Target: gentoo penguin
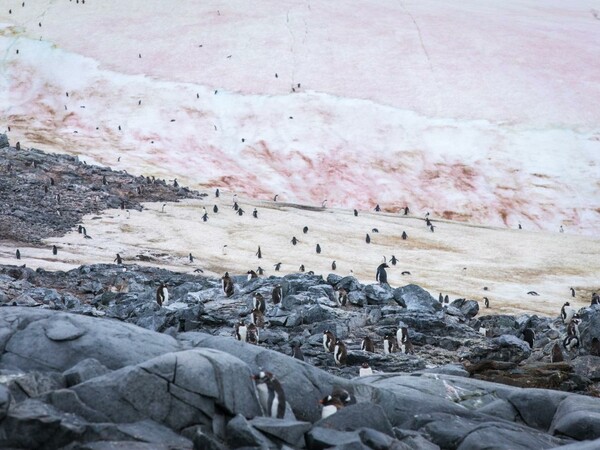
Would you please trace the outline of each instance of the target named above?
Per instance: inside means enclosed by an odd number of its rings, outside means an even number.
[[[218,213],[218,206],[216,205],[213,206],[213,211],[214,213]]]
[[[376,207],[373,209],[377,212],[380,212],[381,209],[379,204],[376,204]]]
[[[557,343],[556,342],[552,348],[551,359],[549,360],[553,363],[560,362],[564,361],[564,359],[562,351],[559,344]]]
[[[439,293],[439,295],[438,299],[439,303],[443,303],[443,297],[442,293]]]
[[[282,299],[282,288],[280,284],[277,284],[274,288],[272,292],[272,299],[274,304],[276,305],[280,303]]]
[[[309,229],[307,228],[309,227],[305,226],[303,228],[303,233],[306,234],[307,234]]]
[[[215,197],[216,197],[218,198],[220,194],[218,187],[215,192]]]
[[[383,344],[383,348],[384,354],[389,354],[394,352],[395,348],[394,337],[390,335],[385,335],[384,337]]]
[[[254,208],[252,214],[252,215],[254,218],[258,218],[258,213],[256,208]]]
[[[358,216],[358,212],[355,208],[354,210],[354,216],[357,217]]]
[[[168,290],[165,284],[161,282],[158,287],[156,293],[156,299],[159,306],[166,306],[168,303],[169,299],[169,295]]]
[[[235,201],[232,207],[235,211],[238,211],[239,207],[238,203],[236,202]]]
[[[58,250],[56,245],[53,245],[53,247],[52,251],[53,255],[57,255]]]
[[[17,142],[15,147],[18,152],[19,150],[20,152],[21,148],[20,142]],[[18,54],[18,49],[17,52]]]
[[[107,180],[105,175],[103,175],[102,179],[102,183],[103,185],[107,185]]]
[[[223,291],[226,296],[227,297],[231,297],[234,293],[234,285],[233,281],[230,277],[228,272],[225,272],[224,276],[222,278],[222,287]]]
[[[194,258],[191,252],[189,254],[189,262],[192,263],[194,262]]]
[[[404,209],[404,215],[408,215],[409,211],[409,209],[407,205]]]
[[[567,351],[571,351],[575,347],[579,347],[581,342],[580,337],[579,326],[580,320],[578,316],[574,315],[569,323],[567,327],[567,335],[563,342],[563,346]]]
[[[19,249],[17,249],[15,253],[16,259],[20,260],[21,258],[21,254]]]
[[[282,263],[280,262],[279,262],[274,265],[275,271],[279,271]]]
[[[528,291],[527,294],[530,295],[535,296],[539,296],[539,294],[535,291]]]
[[[282,386],[271,372],[262,371],[253,376],[258,394],[259,401],[263,410],[264,414],[268,417],[283,419],[285,414],[286,404],[285,395]]]
[[[262,312],[257,308],[254,308],[251,312],[250,316],[252,325],[253,324],[259,328],[263,328],[264,326],[264,316]]]
[[[335,271],[336,269],[336,262],[335,259],[332,263],[331,267],[332,271]]]
[[[490,303],[488,297],[484,297],[483,300],[484,298],[484,304],[486,308],[489,308]]]
[[[372,232],[375,233],[379,233],[379,230],[376,228],[372,228]]]
[[[292,357],[299,360],[304,361],[304,357],[300,344],[296,343],[292,346]]]
[[[347,359],[347,350],[345,345],[344,342],[338,339],[335,344],[334,351],[334,359],[337,365],[346,365]]]
[[[389,268],[389,266],[384,262],[378,266],[376,273],[376,281],[378,281],[380,285],[381,284],[387,284],[387,273],[384,268]]]
[[[316,253],[319,254],[321,253],[321,249],[320,244],[317,243],[316,246]]]
[[[365,241],[367,244],[370,244],[371,240],[369,234],[367,232],[366,236]]]
[[[345,307],[347,303],[348,297],[348,293],[345,288],[341,288],[334,292],[336,292],[336,299],[339,306]]]
[[[396,265],[398,260],[397,259],[394,254],[393,256],[392,254],[390,261],[394,266]]]
[[[305,271],[305,267],[302,263],[299,268],[299,270],[300,272],[304,272]]]
[[[559,227],[559,232],[562,233],[564,233],[564,229],[562,225]]]
[[[361,377],[368,376],[373,374],[373,372],[368,363],[367,362],[363,362],[359,371],[359,377]]]
[[[208,218],[208,214],[206,212],[203,216],[202,214],[202,217],[201,217],[204,222],[207,222]]]
[[[258,251],[257,249],[256,255],[258,258],[259,259],[263,258],[262,257],[261,249],[259,245],[258,247]]]
[[[600,296],[596,293],[594,292],[592,295],[591,306],[598,304],[600,304]]]
[[[446,295],[444,297],[444,302],[445,304],[449,304],[449,297],[450,296]]]
[[[523,340],[528,343],[531,349],[533,349],[533,345],[535,338],[535,334],[534,330],[530,328],[526,328],[523,332]]]
[[[430,227],[429,227],[431,232],[433,233],[435,228],[435,227],[434,225],[430,225]]]
[[[322,201],[322,206],[320,207],[324,208],[326,207],[327,199],[326,199]]]
[[[575,313],[575,309],[571,307],[569,302],[565,302],[561,308],[561,312],[560,314],[563,321],[563,323],[568,324],[570,323]]]
[[[342,401],[338,396],[329,395],[318,401],[322,406],[322,413],[321,415],[322,419],[326,418],[336,413],[340,408],[341,410],[344,406]]]
[[[323,332],[323,340],[322,340],[325,351],[329,352],[333,352],[335,347],[336,340],[335,336],[331,331],[327,330]]]
[[[600,356],[600,341],[597,337],[593,337],[591,343],[590,351],[590,355],[595,356]]]
[[[402,270],[401,275],[411,275],[410,271],[403,271]]]
[[[426,219],[426,226],[429,227],[432,225],[430,220],[427,218]]]
[[[273,202],[277,202],[278,194],[276,194],[273,199]]]
[[[361,345],[361,350],[364,351],[373,353],[375,352],[374,348],[374,344],[372,340],[369,336],[367,336],[362,340]]]
[[[518,229],[521,230],[522,228],[522,226],[519,222],[518,227]]]
[[[116,257],[113,262],[115,262],[120,265],[121,263],[122,265],[122,259],[120,255],[120,253],[119,255],[117,252]]]
[[[575,297],[575,292],[574,288],[571,287],[570,289],[571,293],[571,296],[574,297]]]
[[[247,327],[242,319],[235,325],[235,335],[236,339],[246,343],[247,340]]]
[[[263,275],[264,274],[264,270],[263,268],[259,266],[258,268],[257,266],[257,272],[259,275]]]
[[[401,236],[403,240],[406,240],[408,236],[406,232],[404,231],[403,231]]]
[[[255,271],[251,270],[250,270],[248,271],[247,272],[247,281],[249,281],[255,278],[258,278],[258,276]]]
[[[298,241],[296,237],[294,236],[291,241],[291,242],[294,246],[296,245]]]
[[[227,255],[227,246],[228,248],[227,244],[226,244],[222,246],[222,253],[223,255]]]
[[[237,213],[240,217],[241,216],[244,214],[244,210],[241,208],[240,207],[237,211]]]
[[[251,344],[258,345],[259,341],[259,331],[258,327],[254,323],[250,323],[247,327],[247,342]]]
[[[265,300],[262,294],[261,294],[257,292],[253,294],[253,309],[257,309],[261,312],[264,313],[266,309],[266,305]]]

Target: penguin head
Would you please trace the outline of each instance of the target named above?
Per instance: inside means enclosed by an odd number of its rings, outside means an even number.
[[[258,374],[252,375],[252,378],[255,380],[256,384],[266,383],[268,381],[272,379],[273,379],[273,374],[270,372],[261,370]]]
[[[369,368],[369,364],[367,362],[363,362],[361,366],[363,369],[367,369]]]

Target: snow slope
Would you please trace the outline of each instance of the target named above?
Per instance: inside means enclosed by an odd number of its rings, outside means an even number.
[[[222,186],[261,200],[279,194],[281,200],[317,204],[326,198],[331,206],[370,209],[377,203],[390,212],[408,205],[416,212],[431,211],[434,216],[515,228],[520,222],[528,229],[557,230],[562,223],[568,232],[596,234],[600,223],[600,107],[600,21],[595,1],[462,1],[453,5],[440,1],[304,2],[266,0],[251,9],[245,1],[190,1],[173,3],[154,0],[106,1],[27,1],[5,0],[0,13],[0,116],[11,140],[57,152],[67,152],[120,169],[178,180],[192,186]]]

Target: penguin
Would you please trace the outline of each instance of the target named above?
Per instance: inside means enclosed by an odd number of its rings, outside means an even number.
[[[228,248],[227,244],[226,244],[222,246],[222,253],[223,255],[227,255],[227,246]]]
[[[374,343],[370,337],[367,336],[362,340],[361,345],[361,350],[366,352],[375,353],[374,347]]]
[[[264,274],[264,270],[263,268],[259,266],[258,268],[257,266],[257,272],[259,275],[263,275]]]
[[[535,334],[534,330],[530,328],[526,328],[523,332],[523,340],[528,343],[530,348],[533,349],[533,346],[535,338]]]
[[[581,339],[578,324],[579,326],[580,321],[579,317],[576,315],[572,317],[572,318],[567,327],[567,335],[563,341],[563,346],[568,352],[572,351],[574,347],[579,347]]]
[[[336,413],[340,409],[344,407],[342,400],[336,396],[329,395],[318,401],[322,406],[322,411],[321,415],[322,419],[326,418]]]
[[[354,216],[357,217],[358,216],[358,212],[355,208],[354,210]]]
[[[411,272],[409,271],[403,271],[402,270],[401,275],[411,275]]]
[[[192,263],[194,262],[194,258],[191,252],[190,251],[188,258],[189,256],[189,262]]]
[[[426,226],[429,227],[433,224],[431,222],[427,217],[426,219]]]
[[[439,293],[439,295],[438,299],[439,303],[443,303],[443,297],[442,293]]]
[[[234,285],[233,281],[230,277],[228,272],[225,272],[225,273],[221,280],[222,280],[222,288],[224,293],[226,297],[231,297],[234,293]]]
[[[390,261],[394,266],[396,265],[398,261],[396,257],[394,256],[396,255],[392,255]]]
[[[407,205],[404,209],[404,214],[405,216],[408,215],[409,211],[409,207]]]
[[[327,199],[326,199],[322,201],[322,203],[321,207],[324,208],[326,207]]]
[[[259,401],[264,413],[266,416],[280,419],[284,418],[286,406],[285,393],[280,383],[271,372],[261,371],[258,374],[253,376],[258,394]]]
[[[446,295],[444,297],[444,302],[445,304],[449,304],[449,297],[450,296]]]
[[[372,228],[372,233],[379,233],[379,230],[376,228]]]
[[[363,362],[359,371],[359,377],[361,377],[368,376],[373,374],[373,372],[368,363],[367,362]]]
[[[258,247],[258,251],[257,249],[256,255],[258,258],[259,259],[263,258],[262,257],[261,249],[259,245]]]
[[[16,257],[16,259],[20,260],[21,258],[21,254],[19,249],[17,249],[15,253]]]
[[[539,296],[539,294],[537,292],[533,291],[528,291],[527,294],[530,295],[535,296]]]
[[[347,303],[348,299],[348,293],[345,288],[341,288],[336,291],[335,290],[336,296],[336,300],[339,306],[345,307]]]
[[[319,254],[321,253],[321,249],[320,244],[317,243],[316,246],[316,253]]]
[[[57,255],[58,249],[56,245],[53,245],[53,247],[52,251],[53,255]]]
[[[259,331],[258,327],[254,323],[250,323],[247,327],[247,342],[254,345],[258,345],[259,343]]]
[[[307,226],[304,226],[303,229],[303,233],[306,234],[308,233],[309,229]]]
[[[404,231],[403,230],[401,237],[404,240],[406,240],[408,236],[406,232]]]
[[[239,207],[238,203],[236,202],[235,201],[232,207],[235,211],[238,211]]]
[[[17,142],[15,147],[18,152],[19,150],[20,152],[21,148],[20,142]],[[17,52],[18,54],[18,49]]]
[[[430,225],[430,227],[429,227],[431,232],[433,233],[435,228],[435,227],[434,225]]]
[[[600,356],[600,341],[597,337],[593,337],[591,341],[590,355],[595,356]]]
[[[296,245],[298,241],[296,237],[294,236],[291,241],[291,242],[294,246]]]
[[[292,357],[299,360],[304,361],[304,357],[301,347],[298,343],[295,343],[292,347]]]
[[[336,342],[334,349],[334,359],[337,365],[346,365],[347,361],[347,350],[345,345],[344,342],[338,339]]]
[[[593,292],[592,295],[591,306],[595,305],[600,304],[600,297],[597,293]]]
[[[258,328],[263,328],[264,326],[264,314],[257,308],[256,308],[252,310],[250,315],[251,319],[251,323],[255,325]]]
[[[216,205],[213,206],[213,211],[214,213],[218,213],[218,206]]]
[[[274,265],[275,271],[279,271],[282,263],[280,262],[279,262]]]
[[[253,294],[253,309],[257,309],[264,314],[266,310],[266,305],[265,300],[262,294],[261,294],[257,292]]]
[[[561,308],[561,312],[560,315],[563,322],[563,323],[568,324],[570,323],[573,317],[576,312],[574,308],[571,307],[569,302],[565,302]]]
[[[371,240],[371,239],[368,233],[367,232],[365,240],[367,244],[370,244]]]
[[[252,214],[253,217],[257,219],[258,217],[258,213],[256,208],[254,208]]]
[[[395,348],[394,337],[390,335],[386,335],[384,336],[383,345],[383,350],[384,354],[389,354],[394,352]]]
[[[220,192],[218,188],[215,190],[215,196],[217,199],[220,195]]]
[[[244,210],[241,208],[240,207],[237,211],[237,213],[240,217],[241,216],[244,214]]]
[[[336,339],[334,334],[331,331],[327,330],[323,332],[323,341],[322,339],[323,346],[326,352],[333,352],[335,348]]]
[[[521,230],[522,228],[522,226],[519,222],[518,227],[518,229]]]
[[[165,284],[161,282],[158,287],[156,293],[156,298],[158,305],[162,307],[167,305],[169,300],[169,295],[168,290]]]
[[[119,265],[122,264],[122,259],[120,255],[120,254],[117,253],[116,256],[116,258],[112,261],[115,262]]]
[[[490,307],[490,303],[488,297],[484,297],[483,300],[484,298],[484,304],[486,308],[489,308]]]
[[[174,183],[174,187],[177,188],[179,187],[179,185],[176,178],[175,178],[173,182]]]
[[[380,205],[378,204],[375,205],[377,206],[373,209],[377,212],[380,212],[381,210]]]
[[[247,341],[247,327],[244,322],[244,320],[239,320],[237,324],[235,326],[235,335],[236,339],[240,341],[245,342]]]
[[[250,270],[248,271],[247,272],[247,281],[249,281],[255,278],[258,278],[258,276],[255,271],[251,270]]]
[[[561,362],[565,360],[564,359],[562,351],[559,344],[557,343],[556,342],[552,348],[551,359],[549,360],[553,363]]]
[[[277,199],[279,194],[276,194],[273,199],[273,202],[277,202]]]
[[[387,273],[384,268],[389,268],[389,266],[384,262],[378,266],[376,273],[376,281],[378,281],[380,285],[381,284],[387,284]]]
[[[571,296],[574,297],[575,297],[575,292],[574,288],[571,287],[570,289],[571,293]]]
[[[107,185],[107,179],[105,175],[103,175],[102,179],[102,183],[103,185]]]
[[[336,267],[336,263],[335,259],[332,263],[331,268],[332,271],[335,271],[337,266]]]
[[[282,288],[280,284],[277,284],[274,288],[272,292],[272,299],[274,304],[276,305],[280,303],[282,299],[283,295],[282,294]]]
[[[396,336],[398,343],[398,347],[403,353],[408,354],[414,354],[414,348],[411,341],[409,336],[407,327],[401,327],[397,332]]]
[[[304,272],[305,271],[305,267],[302,263],[299,268],[299,270],[300,272]]]

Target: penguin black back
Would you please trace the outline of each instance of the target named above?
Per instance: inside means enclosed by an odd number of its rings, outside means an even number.
[[[385,263],[383,263],[378,266],[376,274],[376,281],[377,281],[381,284],[386,284],[387,282],[387,273],[384,268],[389,268],[389,266]]]
[[[535,334],[534,330],[530,328],[526,328],[523,332],[523,340],[528,343],[531,349],[533,349],[533,345],[535,338]]]
[[[316,246],[316,253],[319,254],[321,253],[321,248],[320,244],[317,243]]]

